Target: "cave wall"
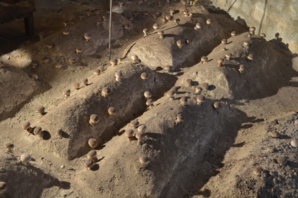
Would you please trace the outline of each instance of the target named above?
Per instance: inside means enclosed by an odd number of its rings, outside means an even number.
[[[219,7],[224,10],[228,12],[235,20],[239,17],[245,20],[248,26],[252,26],[256,27],[256,33],[264,33],[267,35],[267,39],[271,40],[275,38],[276,33],[279,33],[279,38],[281,38],[284,43],[288,44],[290,50],[294,53],[298,53],[298,34],[296,33],[298,30],[298,0],[286,0],[282,1],[276,0],[212,0],[214,6]]]

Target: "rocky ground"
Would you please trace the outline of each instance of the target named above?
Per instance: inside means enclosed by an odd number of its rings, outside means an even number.
[[[1,144],[0,197],[127,197],[131,198],[138,197],[220,197],[297,197],[298,175],[297,141],[298,119],[298,63],[295,53],[289,51],[279,39],[268,40],[263,35],[253,35],[245,25],[234,20],[224,12],[214,11],[201,5],[187,8],[180,2],[137,1],[125,1],[124,13],[113,13],[112,31],[112,64],[109,60],[108,41],[108,15],[103,4],[93,1],[57,1],[50,3],[37,1],[36,24],[37,36],[29,41],[22,35],[21,20],[0,26],[1,38],[6,45],[1,45],[0,91],[0,118]],[[155,22],[159,25],[157,30],[152,29]],[[146,37],[143,32],[144,27],[148,29]]]

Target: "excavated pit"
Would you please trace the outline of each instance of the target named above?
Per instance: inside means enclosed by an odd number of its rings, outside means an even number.
[[[13,142],[16,148],[8,154],[2,151],[0,179],[8,184],[8,191],[0,195],[4,197],[78,197],[125,197],[129,198],[150,197],[178,197],[233,197],[284,196],[295,197],[297,182],[297,149],[290,146],[289,140],[296,138],[297,116],[294,112],[290,118],[274,120],[277,115],[297,111],[297,73],[292,69],[298,67],[292,64],[293,55],[280,40],[267,41],[259,36],[248,37],[248,33],[242,33],[248,28],[241,25],[223,12],[210,12],[202,6],[186,8],[193,12],[192,17],[185,17],[183,13],[185,8],[181,4],[171,2],[167,8],[153,0],[149,2],[126,2],[129,8],[121,14],[113,14],[112,59],[122,58],[120,64],[114,67],[109,65],[109,53],[106,48],[108,41],[108,20],[102,20],[107,13],[98,14],[96,10],[92,11],[90,16],[85,16],[91,9],[82,2],[82,15],[71,16],[67,26],[31,45],[24,46],[20,49],[1,56],[1,60],[12,67],[22,68],[26,82],[34,82],[31,78],[38,76],[35,82],[45,90],[36,92],[21,103],[18,110],[10,110],[10,117],[0,122],[1,143]],[[130,121],[135,119],[146,126],[146,133],[138,145],[136,137],[129,141],[124,132],[131,128]],[[97,159],[94,167],[88,170],[84,164],[87,158],[86,154],[91,150],[87,143],[89,138],[95,138],[100,144],[96,147]],[[29,120],[32,127],[42,127],[44,134],[43,138],[29,133],[21,129],[21,124]],[[161,16],[169,13],[169,9],[175,9],[174,19],[180,18],[180,26],[171,20],[163,24]],[[24,152],[31,154],[33,160],[26,166],[16,160]],[[151,30],[154,22],[160,23],[160,30],[164,30],[164,39],[160,39],[156,31]],[[144,91],[152,92],[153,106],[147,107]],[[252,174],[252,169],[260,165],[265,169],[260,178]],[[283,138],[267,139],[271,130],[279,130]],[[286,155],[288,162],[283,166],[277,165],[276,160],[279,155]],[[97,114],[100,118],[98,123],[91,126],[88,121],[91,114]],[[142,155],[149,158],[148,166],[141,166],[139,160]],[[111,89],[111,94],[105,97],[100,93],[105,86]],[[46,114],[40,115],[35,112],[38,106],[45,106]],[[133,64],[130,59],[131,55],[137,55],[142,62]],[[109,107],[116,107],[116,115],[109,115],[107,111]],[[67,89],[71,89],[71,95],[65,99],[62,93]],[[70,86],[75,82],[80,82],[80,89],[76,90]],[[149,29],[149,35],[143,38],[142,31],[145,27]],[[223,65],[219,68],[216,61],[220,58],[224,58]],[[184,41],[181,50],[176,45],[178,39]],[[97,67],[102,71],[99,76],[92,74]],[[148,79],[142,80],[140,76],[144,72],[148,73]],[[121,71],[120,81],[115,80],[115,73]],[[246,66],[244,72],[239,73],[239,64]],[[207,56],[209,60],[205,63],[200,62],[202,56]],[[199,21],[202,29],[195,31],[194,27]],[[3,89],[4,97],[8,98],[8,88]],[[84,32],[92,38],[88,41],[84,40]],[[179,113],[184,119],[178,123],[176,119]],[[242,47],[243,41],[249,41],[249,47]],[[253,53],[253,60],[246,60],[249,53]],[[84,78],[88,78],[88,85],[81,85]],[[227,52],[232,54],[230,61],[225,58]],[[173,70],[167,72],[164,66],[172,66]],[[236,31],[237,35],[230,38],[230,31]],[[56,134],[60,128],[63,132],[61,138]],[[220,44],[222,39],[228,39],[227,44]],[[198,101],[203,95],[205,99],[200,105]],[[211,24],[206,25],[206,19],[211,19]],[[173,89],[172,100],[168,97]],[[266,104],[272,100],[273,106]],[[63,35],[63,31],[70,34]],[[204,83],[208,83],[207,89]]]

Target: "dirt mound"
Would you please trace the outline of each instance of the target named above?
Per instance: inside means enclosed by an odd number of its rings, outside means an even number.
[[[25,72],[16,68],[8,66],[4,66],[0,67],[0,93],[1,91],[0,98],[0,120],[2,120],[13,114],[18,110],[19,110],[23,103],[27,101],[33,94],[36,89],[36,84],[33,80],[29,78]]]
[[[227,44],[221,44],[215,48],[208,56],[208,62],[201,62],[190,69],[181,79],[182,84],[186,82],[188,78],[199,84],[206,83],[213,86],[214,92],[213,90],[210,96],[215,98],[244,99],[253,99],[260,98],[272,95],[276,93],[281,86],[291,85],[290,81],[292,77],[297,76],[297,72],[292,69],[292,56],[289,51],[281,48],[271,42],[268,42],[261,37],[255,36],[248,37],[249,33],[243,33],[243,34],[227,39]],[[220,67],[218,61],[222,61]]]
[[[159,66],[163,67],[168,65],[173,66],[174,69],[177,68],[190,66],[198,62],[201,56],[208,54],[212,49],[220,43],[221,39],[229,37],[230,31],[243,32],[243,27],[236,23],[227,16],[225,15],[216,15],[210,14],[206,15],[198,13],[193,13],[191,17],[185,17],[182,12],[173,15],[174,18],[165,23],[161,22],[160,17],[157,21],[160,27],[156,30],[149,32],[147,36],[138,40],[132,48],[128,56],[136,55],[145,63],[150,67],[155,68]],[[158,31],[163,31],[163,39],[158,35]],[[196,23],[200,24],[200,29],[195,30]],[[206,24],[207,19],[212,20],[211,24]],[[180,20],[179,25],[175,22],[176,18]],[[181,47],[177,47],[177,41],[181,43]],[[220,18],[221,22],[217,19]]]
[[[223,157],[225,152],[233,143],[240,123],[248,119],[244,114],[237,110],[231,108],[227,105],[222,103],[219,109],[213,109],[213,101],[207,100],[199,105],[195,104],[193,97],[189,99],[187,105],[183,106],[179,104],[179,98],[185,95],[180,93],[175,100],[169,100],[166,96],[154,102],[154,107],[138,118],[139,124],[147,127],[145,134],[138,145],[136,140],[129,141],[125,134],[115,137],[107,143],[105,148],[100,151],[99,157],[104,159],[98,163],[98,171],[93,171],[81,170],[73,185],[84,185],[85,192],[85,196],[89,197],[88,192],[94,191],[96,186],[103,197],[182,197],[190,191],[198,191],[198,187],[203,185],[211,176],[216,173],[216,169],[220,167],[220,162]],[[149,163],[147,167],[141,167],[139,160],[140,156],[145,156],[149,158]],[[210,153],[214,145],[221,145],[221,150],[216,153]],[[179,122],[176,118],[179,113],[184,118]],[[124,129],[125,130],[134,129],[129,123]],[[126,192],[123,194],[116,194],[120,192]],[[86,182],[81,183],[82,179]],[[235,117],[239,118],[235,121]]]
[[[154,99],[162,94],[165,90],[169,89],[175,78],[164,74],[158,74],[152,71],[142,64],[133,64],[129,62],[124,62],[115,67],[109,67],[104,73],[99,76],[94,76],[88,80],[88,86],[81,85],[79,90],[72,89],[69,97],[55,108],[42,117],[34,126],[39,126],[50,134],[51,142],[44,142],[38,138],[32,144],[42,144],[44,149],[70,159],[80,156],[86,153],[90,148],[87,143],[89,138],[96,138],[102,144],[112,137],[124,124],[146,109],[144,91],[150,91]],[[99,123],[92,125],[88,124],[91,114],[96,114],[99,118]],[[108,109],[113,106],[116,111],[115,115],[108,115]],[[59,139],[57,133],[60,128],[66,137]],[[110,94],[106,96],[103,95],[103,89],[110,88]],[[120,81],[115,81],[115,73],[120,71]],[[145,71],[149,77],[145,80],[141,79],[141,75]],[[167,83],[165,83],[164,79],[167,79]]]

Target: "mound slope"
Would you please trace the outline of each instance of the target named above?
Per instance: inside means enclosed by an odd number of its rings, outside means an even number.
[[[297,76],[297,72],[292,67],[292,56],[290,52],[278,46],[272,42],[269,42],[262,38],[257,36],[248,37],[249,33],[242,33],[244,34],[229,38],[227,44],[221,44],[215,48],[208,56],[208,61],[205,63],[201,62],[191,68],[179,81],[183,84],[188,78],[200,84],[205,82],[214,86],[214,90],[211,96],[218,99],[222,98],[235,99],[252,99],[261,98],[275,94],[280,87],[290,85],[290,81],[293,76]],[[218,66],[217,60],[222,59],[222,66]],[[240,72],[240,65],[243,65],[244,69]],[[253,60],[251,60],[247,57],[251,55],[253,56]],[[248,42],[248,46],[244,46],[244,42]]]

